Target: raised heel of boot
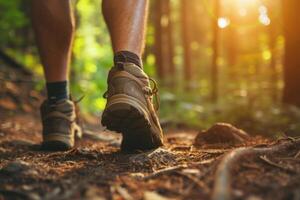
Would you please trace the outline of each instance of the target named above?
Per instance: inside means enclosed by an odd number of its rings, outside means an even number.
[[[120,98],[114,98],[107,106],[102,116],[102,125],[105,126],[110,130],[122,133],[123,137],[121,149],[125,151],[144,150],[156,148],[162,145],[162,141],[155,135],[155,131],[151,129],[151,124],[149,116],[143,107],[139,105],[138,101],[132,99],[132,97],[126,99],[123,94]]]
[[[60,134],[50,134],[46,136],[43,136],[43,141],[41,147],[42,150],[51,151],[65,151],[70,149],[74,147],[74,137]]]

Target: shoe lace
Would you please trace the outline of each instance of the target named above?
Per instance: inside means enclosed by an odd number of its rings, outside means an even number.
[[[76,116],[75,121],[77,124],[82,125],[81,115],[80,111],[79,104],[85,97],[85,95],[83,95],[77,99],[76,100],[74,99],[73,101],[73,98],[70,94],[70,99],[74,102],[75,106],[75,112]]]
[[[146,87],[144,91],[145,91],[146,94],[152,97],[153,96],[154,96],[155,102],[155,110],[158,111],[160,106],[160,100],[158,90],[157,83],[154,79],[150,78],[149,79],[152,83],[153,87],[152,88],[150,87]]]
[[[153,88],[149,87],[142,88],[145,93],[146,94],[150,96],[154,96],[155,102],[155,110],[158,111],[160,106],[160,100],[158,92],[157,82],[153,79],[149,77],[150,82],[152,82]],[[103,97],[103,98],[107,99],[108,97],[108,90],[104,92]]]

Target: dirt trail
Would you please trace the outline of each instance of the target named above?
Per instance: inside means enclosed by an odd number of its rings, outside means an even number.
[[[171,199],[239,199],[254,200],[283,199],[300,200],[300,150],[299,139],[286,138],[279,141],[269,141],[264,139],[254,138],[244,144],[242,141],[247,138],[241,130],[226,127],[215,126],[210,131],[204,131],[196,138],[198,131],[165,129],[165,146],[155,151],[143,152],[132,154],[119,152],[120,140],[120,135],[102,129],[97,126],[86,125],[84,138],[78,141],[76,148],[66,152],[49,152],[41,151],[39,145],[41,141],[41,128],[37,109],[41,96],[31,90],[27,83],[8,81],[9,80],[20,79],[20,75],[11,71],[1,71],[5,68],[0,68],[0,76],[5,81],[0,81],[0,199],[31,199],[35,200],[44,199],[87,199],[98,200],[107,199],[120,200],[143,199],[148,200]],[[236,149],[249,147],[259,150],[271,148],[278,148],[282,145],[286,145],[280,151],[249,154],[243,153],[243,149]],[[192,145],[196,140],[200,147],[196,148]],[[217,140],[219,145],[207,144]],[[237,135],[232,135],[233,131]]]
[[[211,199],[213,190],[216,170],[223,155],[233,150],[231,148],[205,149],[197,149],[191,146],[197,133],[192,131],[186,132],[171,130],[166,135],[166,147],[157,150],[144,153],[128,154],[119,152],[120,139],[118,135],[107,131],[98,132],[96,137],[87,136],[78,142],[77,147],[67,152],[44,152],[39,150],[39,144],[41,140],[39,120],[36,116],[25,114],[17,114],[1,119],[0,134],[0,199],[143,199]],[[300,199],[300,145],[285,149],[277,153],[264,156],[244,156],[233,166],[232,187],[232,199]],[[288,139],[276,143],[288,143]],[[267,144],[260,144],[258,148],[267,146]]]

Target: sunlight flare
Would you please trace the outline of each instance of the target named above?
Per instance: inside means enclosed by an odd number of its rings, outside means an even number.
[[[218,20],[218,24],[219,28],[223,29],[230,25],[230,20],[228,18],[224,17],[220,17]]]

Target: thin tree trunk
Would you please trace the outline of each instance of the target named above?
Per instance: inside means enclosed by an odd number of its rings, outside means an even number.
[[[219,54],[219,50],[218,46],[219,42],[219,32],[218,21],[220,10],[220,4],[219,0],[213,0],[214,15],[212,20],[213,34],[212,48],[213,50],[212,63],[211,80],[212,88],[211,95],[212,101],[217,102],[218,98],[218,84],[219,82],[218,77],[218,73],[219,71],[217,61]]]
[[[235,11],[238,9],[236,5],[231,5],[230,10],[230,22],[231,22],[227,29],[226,47],[228,54],[227,52],[228,59],[229,75],[230,77],[233,81],[237,81],[236,67],[237,61],[237,56],[239,43],[237,29],[237,24],[238,22],[237,17]]]
[[[161,23],[162,13],[162,4],[161,6],[162,1],[160,0],[156,0],[154,3],[154,9],[156,13],[155,14],[154,18],[155,36],[155,46],[154,50],[155,54],[156,68],[157,74],[159,79],[162,81],[165,79],[165,71],[162,58],[163,53],[163,49],[162,44],[163,44],[162,35],[162,27]]]
[[[206,33],[207,30],[204,24],[207,16],[207,12],[203,17],[203,7],[205,7],[204,2],[206,0],[189,0],[191,1],[190,5],[192,5],[189,10],[190,16],[192,20],[191,21],[190,29],[191,35],[191,42],[196,45],[192,48],[191,52],[192,62],[192,79],[197,81],[193,82],[199,84],[194,86],[198,87],[199,86],[201,81],[199,81],[202,74],[200,72],[202,66],[201,65],[202,61],[206,59],[205,57],[205,53],[203,51],[203,43],[204,45],[206,40],[205,36],[207,32]]]
[[[188,90],[192,79],[192,70],[191,51],[191,37],[190,24],[189,11],[190,5],[189,7],[190,1],[191,0],[181,0],[181,19],[182,39],[183,52],[184,68],[184,77],[186,82],[185,85]]]
[[[283,8],[283,18],[285,41],[285,50],[284,73],[284,82],[285,84],[283,94],[283,103],[294,105],[300,107],[300,56],[299,58],[300,52],[300,36],[299,15],[298,11],[300,6],[300,0],[282,0]]]
[[[171,79],[171,85],[173,85],[175,76],[175,68],[173,60],[174,56],[174,52],[173,35],[173,22],[171,18],[171,11],[172,13],[171,6],[171,1],[169,0],[165,0],[166,2],[166,15],[168,18],[168,26],[166,27],[167,41],[168,59],[168,73]]]
[[[276,67],[276,29],[275,25],[272,19],[273,19],[271,16],[271,20],[272,22],[268,28],[269,34],[269,47],[271,51],[272,54],[270,62],[271,75],[270,80],[271,88],[271,95],[273,100],[276,101],[277,101],[278,97],[278,89],[277,85],[278,81],[278,75]]]

